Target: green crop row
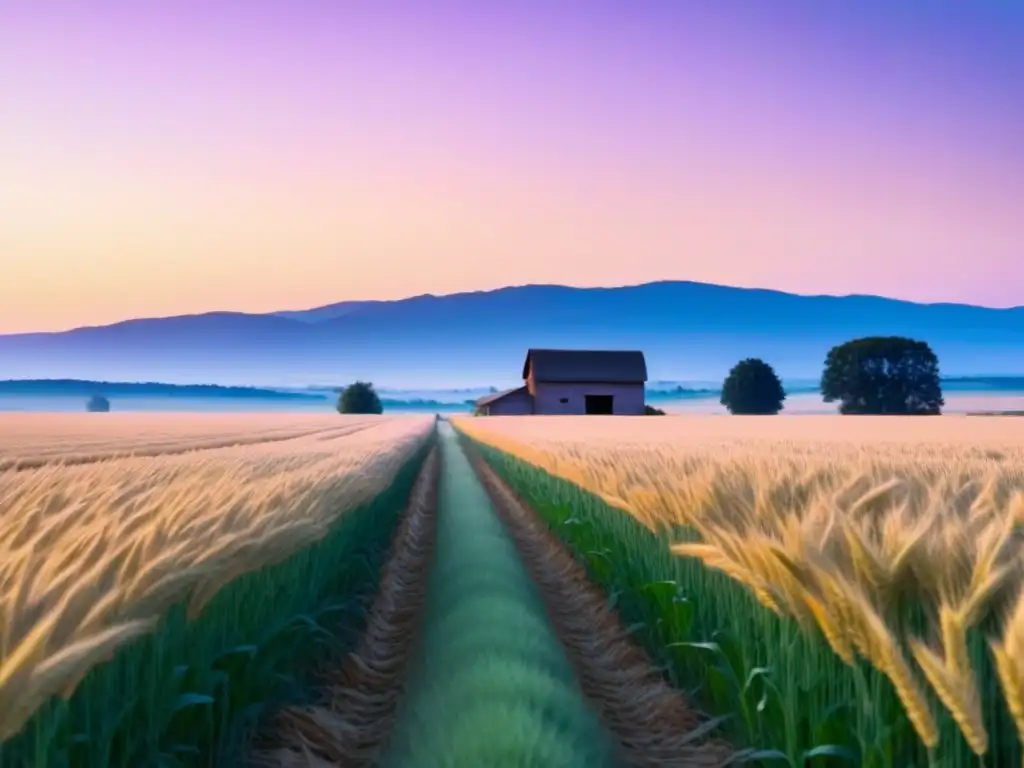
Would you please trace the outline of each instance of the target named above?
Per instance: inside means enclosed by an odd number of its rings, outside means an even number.
[[[632,634],[662,669],[667,678],[713,715],[728,716],[727,733],[739,746],[758,748],[763,765],[818,766],[863,766],[867,768],[911,768],[915,766],[1021,766],[1021,750],[1013,724],[996,690],[985,696],[985,721],[992,741],[984,762],[972,754],[956,724],[936,700],[931,703],[941,729],[941,744],[930,754],[917,737],[889,680],[863,661],[851,668],[842,662],[818,633],[810,633],[766,609],[741,585],[698,561],[671,555],[670,542],[694,538],[686,529],[655,534],[621,510],[612,508],[596,496],[519,459],[462,435],[535,511],[587,569],[592,579],[606,590]],[[997,685],[983,636],[977,631],[969,637],[972,659],[981,679]]]
[[[224,768],[240,765],[255,724],[266,709],[306,699],[305,681],[317,657],[338,652],[356,639],[364,621],[367,599],[373,592],[392,536],[430,446],[425,444],[407,463],[386,491],[364,506],[343,512],[327,536],[278,564],[239,576],[218,592],[197,619],[188,621],[184,605],[173,606],[153,633],[118,651],[110,662],[93,669],[69,699],[53,699],[40,709],[17,736],[0,745],[0,768],[147,768],[151,766],[214,766]]]

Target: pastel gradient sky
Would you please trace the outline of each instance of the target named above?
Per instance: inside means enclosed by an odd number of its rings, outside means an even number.
[[[588,286],[685,279],[813,293],[874,293],[924,301],[959,301],[995,306],[1024,305],[1024,2],[867,0],[831,3],[791,0],[621,0],[482,2],[314,0],[32,0],[0,3],[0,332],[58,329],[130,318],[224,309],[261,312],[363,298],[388,298],[543,282]]]

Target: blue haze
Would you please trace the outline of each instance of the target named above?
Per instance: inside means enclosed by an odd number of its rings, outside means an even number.
[[[69,378],[127,381],[149,380],[180,384],[260,385],[279,387],[333,386],[361,378],[386,388],[470,388],[484,382],[499,389],[519,385],[523,356],[528,347],[640,348],[646,354],[651,379],[719,383],[737,360],[752,356],[766,359],[785,380],[817,380],[828,348],[851,338],[870,335],[905,335],[928,341],[938,354],[944,376],[1024,375],[1024,307],[997,309],[951,304],[922,304],[870,296],[806,296],[688,282],[661,282],[632,287],[585,289],[556,286],[529,286],[443,296],[421,296],[397,301],[351,302],[303,311],[264,315],[223,312],[179,317],[131,320],[108,326],[42,334],[0,335],[0,379]]]

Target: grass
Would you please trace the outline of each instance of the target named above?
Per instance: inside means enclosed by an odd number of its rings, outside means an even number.
[[[998,422],[986,432],[957,419],[945,434],[932,423],[832,419],[827,433],[807,420],[688,420],[598,419],[458,420],[455,425],[480,442],[489,461],[582,559],[678,686],[700,685],[697,694],[715,713],[732,713],[738,740],[770,750],[790,765],[847,763],[868,766],[1020,764],[1021,755],[1015,720],[1021,675],[1010,660],[1023,645],[1024,606],[1006,621],[1020,587],[1022,555],[1014,527],[1023,510],[1021,443]]]
[[[93,465],[0,473],[0,490],[9,501],[0,520],[4,591],[0,591],[4,645],[0,657],[0,719],[9,737],[0,744],[0,766],[47,766],[232,765],[257,717],[266,707],[301,698],[303,674],[315,653],[337,648],[336,638],[349,639],[361,622],[365,596],[374,586],[380,564],[423,457],[431,420],[395,421],[351,437],[359,443],[312,439],[292,445],[250,446],[172,457],[107,461]]]

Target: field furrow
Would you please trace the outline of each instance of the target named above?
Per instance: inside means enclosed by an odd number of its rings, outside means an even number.
[[[428,571],[434,551],[439,461],[436,448],[427,458],[412,494],[409,507],[398,526],[361,641],[344,664],[328,666],[318,681],[322,691],[320,703],[304,707],[291,707],[274,716],[265,728],[251,763],[268,768],[296,768],[313,765],[341,765],[351,768],[375,766],[387,744],[404,686],[408,662],[416,641],[425,604]]]

